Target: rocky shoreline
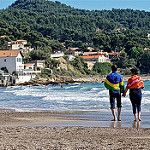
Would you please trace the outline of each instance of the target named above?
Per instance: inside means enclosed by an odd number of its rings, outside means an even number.
[[[41,78],[35,80],[31,80],[31,81],[19,84],[20,85],[29,85],[36,86],[54,84],[55,85],[67,84],[78,83],[94,83],[98,82],[103,83],[105,81],[106,75],[93,76],[91,75],[92,76],[87,76],[76,78],[75,78],[68,76],[60,76],[56,78],[49,79]],[[142,76],[142,79],[145,80],[150,80],[150,76]],[[130,76],[123,76],[123,81],[127,81],[128,80]]]
[[[104,81],[106,76],[88,76],[76,78],[73,78],[69,76],[58,76],[60,77],[49,79],[42,78],[30,80],[29,82],[19,83],[21,84],[16,84],[13,86],[22,85],[22,86],[29,85],[33,86],[48,85],[50,84],[53,85],[69,84],[78,83],[76,82],[81,83],[91,83],[98,82],[102,82]]]
[[[77,83],[94,83],[99,82],[101,83],[105,81],[106,75],[92,76],[92,75],[90,76],[85,76],[77,78],[68,76],[62,76],[50,78],[49,79],[43,78],[37,78],[33,79],[28,82],[27,82],[16,84],[6,85],[9,86],[27,86],[25,85],[34,86],[47,85],[51,84],[52,85],[70,84]],[[150,76],[141,76],[143,80],[150,80]],[[123,76],[123,81],[127,81],[130,76]]]

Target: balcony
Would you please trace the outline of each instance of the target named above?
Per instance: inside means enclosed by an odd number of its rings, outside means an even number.
[[[38,70],[26,69],[21,69],[18,71],[17,72],[19,76],[22,75],[28,75],[41,73],[41,70],[36,71]]]

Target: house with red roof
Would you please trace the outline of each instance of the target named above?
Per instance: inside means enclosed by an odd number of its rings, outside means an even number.
[[[88,68],[91,69],[92,69],[95,63],[98,62],[102,62],[100,63],[106,62],[110,62],[110,60],[108,56],[108,53],[106,52],[86,52],[82,54],[84,55],[82,56],[81,56],[85,61],[88,65]]]
[[[35,63],[24,64],[23,61],[23,56],[21,51],[19,50],[0,50],[0,71],[2,68],[6,68],[8,70],[8,74],[11,75],[15,73],[17,73],[18,78],[17,82],[21,83],[22,82],[28,81],[32,78],[35,78],[37,73],[41,73],[41,71],[34,71],[34,67]]]
[[[24,69],[29,70],[34,70],[35,63],[28,63],[24,64]]]
[[[15,41],[8,42],[8,49],[11,50],[21,50],[22,52],[26,52],[26,53],[31,51],[34,49],[29,46],[26,46],[27,42],[27,40],[17,40]]]
[[[9,73],[11,74],[15,71],[22,71],[24,68],[23,60],[23,56],[20,50],[0,50],[0,69],[4,67],[6,67]]]

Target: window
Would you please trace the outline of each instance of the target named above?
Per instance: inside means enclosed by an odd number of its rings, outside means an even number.
[[[17,58],[17,62],[22,62],[22,58]]]
[[[6,62],[6,59],[4,59],[4,62]]]

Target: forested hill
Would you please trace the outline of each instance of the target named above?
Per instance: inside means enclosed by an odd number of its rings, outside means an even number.
[[[132,37],[140,36],[145,38],[150,31],[150,12],[141,11],[137,10],[125,9],[120,9],[104,10],[100,11],[96,10],[91,11],[87,10],[80,9],[76,9],[61,3],[57,1],[55,2],[50,1],[46,0],[17,0],[5,10],[0,11],[1,28],[5,26],[4,24],[11,26],[16,29],[16,33],[12,35],[16,38],[23,35],[24,32],[28,32],[32,30],[38,33],[42,34],[42,36],[57,40],[63,42],[66,40],[82,41],[84,43],[92,42],[93,38],[98,30],[106,33],[107,31],[112,32],[116,31],[116,29],[121,28],[126,28],[127,31],[123,34],[129,34],[128,30],[132,31],[132,34],[138,34]],[[7,29],[1,29],[1,35],[5,34],[9,34]],[[17,32],[22,32],[22,34],[18,36]],[[15,32],[14,30],[9,32]]]
[[[29,10],[31,11],[43,13],[49,15],[66,15],[73,14],[74,10],[76,14],[77,10],[71,7],[64,4],[61,4],[61,3],[57,1],[55,2],[44,0],[16,0],[18,1],[14,1],[16,2],[12,4],[9,8],[14,9],[20,9]]]
[[[104,49],[102,50],[110,52],[113,51],[119,51],[124,50],[127,57],[131,58],[138,67],[142,66],[142,61],[145,56],[146,55],[149,60],[149,54],[145,54],[144,49],[150,48],[150,41],[147,36],[150,31],[150,12],[128,9],[97,10],[92,11],[81,9],[76,9],[61,3],[57,1],[53,2],[46,0],[16,0],[16,2],[4,10],[0,10],[0,36],[7,35],[7,38],[0,38],[0,48],[4,45],[6,40],[26,39],[33,47],[37,48],[42,47],[46,53],[59,49],[63,50],[62,45],[58,42],[65,42],[66,46],[79,47],[83,50],[87,50],[86,47],[91,45],[97,50]],[[146,64],[144,69],[146,72],[150,72],[149,65]],[[119,67],[127,67],[123,65]]]
[[[96,25],[102,28],[104,27],[99,26],[98,22],[100,21],[101,22],[100,19],[106,19],[111,23],[111,22],[120,24],[125,27],[136,28],[138,27],[139,28],[149,29],[150,27],[150,12],[141,11],[137,10],[127,9],[120,9],[104,10],[100,11],[96,10],[90,11],[88,10],[76,9],[61,3],[57,1],[55,2],[53,2],[45,0],[18,0],[8,8],[11,9],[18,9],[32,11],[40,13],[48,17],[48,16],[53,15],[59,16],[63,16],[67,17],[69,15],[80,16],[84,16],[90,17],[90,19],[94,22],[96,21],[97,24]],[[115,25],[114,28],[116,27]]]
[[[92,37],[95,33],[97,29],[99,29],[107,31],[114,30],[118,28],[125,28],[143,30],[147,32],[150,28],[150,12],[141,11],[137,10],[126,9],[124,10],[120,9],[104,10],[100,11],[96,10],[90,11],[88,10],[76,9],[56,1],[57,2],[53,2],[45,0],[18,0],[5,10],[1,10],[0,17],[1,21],[5,21],[5,22],[18,28],[23,25],[29,26],[31,30],[35,30],[43,34],[44,37],[49,36],[53,39],[62,41],[67,40],[80,40],[84,42],[91,41]]]

